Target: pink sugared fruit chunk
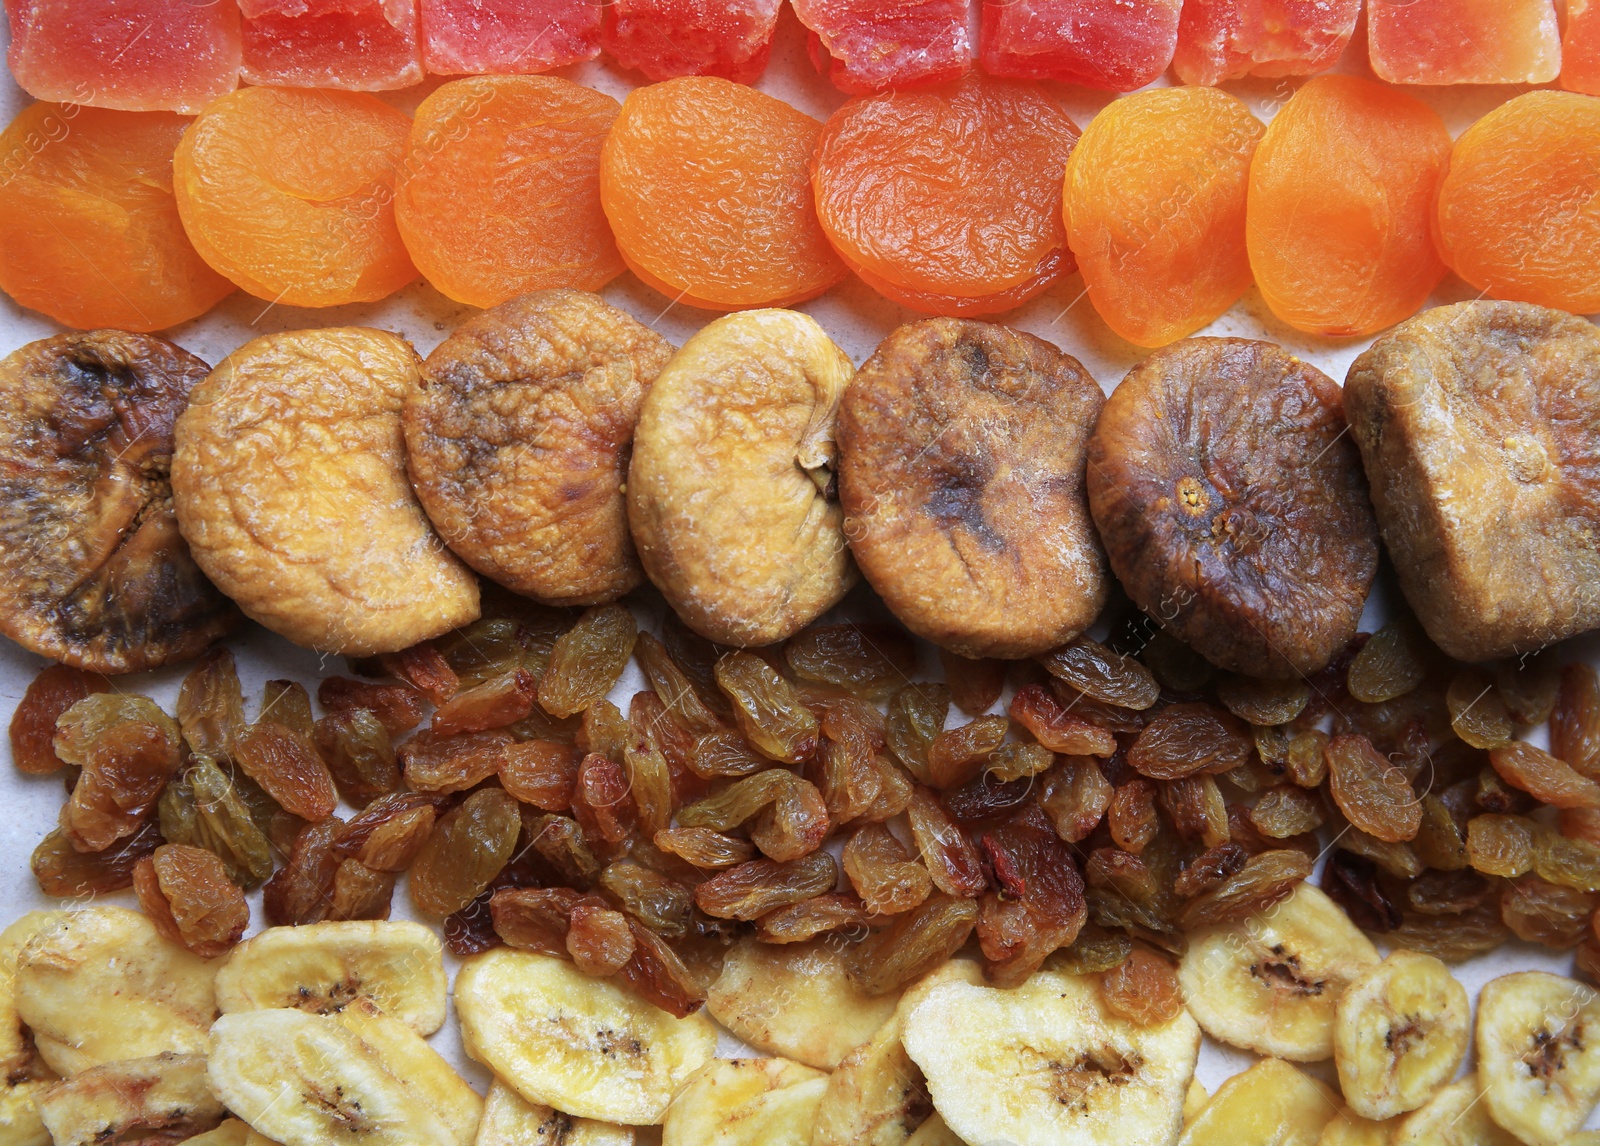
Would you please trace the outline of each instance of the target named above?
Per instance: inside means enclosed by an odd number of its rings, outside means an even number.
[[[1600,96],[1600,0],[1568,0],[1566,33],[1563,43],[1561,84],[1566,90]]]
[[[1247,76],[1275,77],[1313,74],[1334,66],[1353,34],[1362,0],[1184,0],[1173,64],[1178,77],[1186,84],[1210,85]]]
[[[407,87],[423,78],[416,0],[237,0],[243,20],[243,80],[256,85],[373,91]]]
[[[972,46],[967,24],[966,0],[792,0],[797,17],[811,32],[813,54],[839,89],[858,95],[893,88],[945,82],[959,78],[971,67]]]
[[[1059,80],[1090,87],[1123,92],[1142,87],[1160,76],[1171,62],[1176,44],[1181,0],[984,0],[980,41],[982,66],[991,75]]]
[[[600,51],[602,1],[598,0],[421,0],[425,68],[434,74],[532,74],[594,58]]]
[[[1378,78],[1394,83],[1423,84],[1499,83],[1540,84],[1556,79],[1561,67],[1561,43],[1554,0],[1369,0],[1367,12],[1370,62]]]
[[[768,61],[781,0],[610,0],[605,5],[601,44],[623,67],[635,69],[656,81],[688,75],[711,75],[749,84],[761,75]]]
[[[19,86],[40,100],[128,110],[165,110],[195,115],[213,98],[237,88],[240,64],[239,14],[233,2],[190,3],[171,0],[4,0],[12,31],[7,63]]]

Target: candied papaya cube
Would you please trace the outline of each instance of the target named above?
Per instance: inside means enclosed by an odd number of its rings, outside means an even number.
[[[1334,66],[1352,36],[1361,7],[1360,0],[1185,0],[1179,24],[1174,70],[1185,84],[1211,85],[1248,76],[1276,77],[1314,74]]]
[[[965,0],[793,0],[796,17],[810,30],[814,57],[836,86],[849,93],[860,94],[913,85],[939,83],[959,78],[971,67],[972,51]]]
[[[1568,0],[1566,33],[1563,40],[1561,86],[1570,91],[1594,95],[1600,93],[1600,3],[1595,0]]]
[[[532,74],[591,59],[600,54],[601,0],[421,0],[424,64],[428,72],[438,74]]]
[[[782,0],[612,0],[603,7],[602,47],[624,67],[636,70],[656,81],[690,75],[709,75],[749,84],[765,71]]]
[[[11,35],[8,59],[11,74],[26,92],[42,100],[127,110],[197,113],[212,99],[238,87],[241,54],[238,10],[232,2],[174,3],[170,0],[5,0]]]
[[[1391,83],[1442,85],[1470,83],[1545,83],[1556,79],[1561,67],[1561,47],[1555,0],[1369,0],[1367,12],[1370,63],[1376,76]]]
[[[419,82],[422,71],[416,0],[238,0],[242,23],[242,79],[256,85],[386,91]]]
[[[980,35],[981,63],[989,75],[1055,80],[1121,92],[1134,90],[1158,79],[1172,60],[1177,40],[1181,0],[984,0]]]

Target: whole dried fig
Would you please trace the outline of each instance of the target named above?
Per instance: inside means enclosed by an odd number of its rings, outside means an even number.
[[[395,651],[463,625],[479,615],[476,577],[441,545],[406,478],[401,403],[418,384],[417,357],[407,342],[387,332],[360,328],[334,328],[265,335],[234,351],[196,390],[177,424],[172,483],[179,524],[201,568],[255,620],[306,647],[357,656]]]
[[[669,342],[591,293],[565,289],[535,292],[502,304],[467,321],[427,357],[420,386],[407,398],[403,418],[410,472],[419,499],[447,546],[481,574],[549,605],[587,605],[611,602],[644,581],[628,531],[624,488],[634,429],[643,393],[673,352]]]
[[[1365,462],[1378,521],[1406,597],[1433,642],[1458,660],[1477,661],[1515,655],[1600,625],[1600,335],[1589,321],[1555,310],[1523,303],[1478,301],[1434,308],[1397,326],[1353,362],[1345,390],[1352,434]]]
[[[190,658],[238,624],[238,613],[197,567],[174,519],[170,475],[174,420],[210,368],[198,358],[161,338],[110,330],[62,335],[28,344],[0,362],[0,631],[32,651],[83,669],[105,673],[132,672]]]
[[[644,570],[689,627],[713,641],[735,646],[762,646],[787,639],[838,601],[857,576],[842,533],[843,514],[836,497],[834,428],[839,397],[853,374],[851,363],[810,317],[787,310],[759,310],[725,315],[698,332],[666,365],[643,399],[628,479],[628,517]]]
[[[1358,454],[1347,438],[1338,385],[1273,344],[1242,339],[1191,338],[1161,349],[1134,368],[1109,399],[1089,444],[1088,489],[1090,505],[1113,569],[1136,604],[1211,661],[1234,672],[1268,679],[1322,670],[1352,637],[1377,568],[1378,538]]]
[[[1093,622],[1106,598],[1107,573],[1083,491],[1084,443],[1104,401],[1103,392],[1077,361],[1039,338],[992,324],[949,317],[904,324],[888,336],[856,375],[840,404],[840,494],[852,551],[865,576],[899,618],[916,633],[964,656],[1017,658],[1035,655],[1071,639]]]

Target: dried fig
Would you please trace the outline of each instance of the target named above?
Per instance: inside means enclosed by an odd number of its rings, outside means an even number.
[[[851,548],[867,579],[901,620],[917,634],[965,656],[1018,658],[1037,654],[1073,638],[1095,619],[1106,599],[1105,560],[1092,530],[1082,486],[1085,441],[1104,400],[1101,389],[1077,361],[1043,340],[1005,327],[969,320],[938,318],[903,325],[889,335],[858,373],[842,399],[839,422],[840,490]]]
[[[1455,658],[1473,662],[1517,654],[1600,625],[1600,450],[1600,335],[1589,321],[1559,311],[1521,303],[1478,301],[1434,308],[1396,327],[1354,361],[1345,384],[1351,429],[1366,466],[1380,528],[1406,597],[1433,642]]]
[[[1346,439],[1339,387],[1324,375],[1272,344],[1240,339],[1191,338],[1158,351],[1134,369],[1109,398],[1089,445],[1088,484],[1090,505],[1113,569],[1136,604],[1216,665],[1248,676],[1281,679],[1322,670],[1351,640],[1377,567],[1377,535],[1356,450]]]
[[[566,289],[540,291],[511,300],[468,320],[427,357],[420,386],[407,397],[403,418],[410,472],[419,498],[445,543],[473,568],[505,586],[549,604],[588,605],[613,601],[644,581],[627,528],[624,486],[635,423],[643,393],[673,352],[669,342],[591,293]]]
[[[238,613],[197,567],[173,517],[171,479],[174,420],[210,367],[168,341],[146,335],[98,331],[62,335],[25,345],[0,363],[0,631],[32,651],[92,672],[117,673],[137,671],[193,657],[237,624]]]
[[[408,343],[386,332],[361,328],[332,328],[265,335],[234,351],[195,391],[176,428],[173,489],[179,524],[200,565],[253,619],[304,646],[358,657],[399,650],[472,621],[480,609],[476,579],[440,542],[413,494],[406,472],[400,407],[418,383],[417,358]]]
[[[728,314],[703,328],[669,361],[643,399],[627,484],[629,521],[644,570],[689,627],[713,641],[739,646],[762,646],[787,639],[841,599],[856,575],[842,532],[843,515],[836,498],[834,424],[839,398],[853,371],[849,360],[810,317],[781,309]]]

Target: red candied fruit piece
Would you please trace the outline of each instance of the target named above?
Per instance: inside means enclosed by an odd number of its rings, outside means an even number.
[[[984,0],[980,38],[982,66],[990,75],[1055,80],[1121,92],[1132,91],[1158,79],[1172,60],[1177,40],[1180,0]]]
[[[1567,23],[1562,50],[1561,86],[1567,90],[1587,94],[1600,94],[1600,3],[1595,0],[1567,0]]]
[[[813,59],[839,89],[856,95],[893,88],[946,82],[961,78],[972,66],[972,45],[967,26],[968,4],[963,0],[792,0],[797,17],[811,32],[810,43]]]
[[[258,85],[374,91],[407,87],[423,78],[416,0],[238,0],[242,24],[242,77],[245,82]]]
[[[233,3],[175,3],[171,0],[4,0],[12,31],[8,59],[11,74],[25,91],[40,100],[128,110],[198,113],[210,100],[237,88],[240,68],[240,35],[238,11]]]
[[[1557,78],[1561,65],[1560,33],[1553,0],[1369,0],[1367,11],[1370,65],[1378,78],[1393,83],[1441,85],[1471,83],[1545,83]]]
[[[433,74],[532,74],[595,58],[600,52],[602,4],[597,0],[421,0],[424,67]]]
[[[650,79],[656,81],[690,75],[709,75],[744,83],[754,82],[766,68],[782,0],[612,0],[604,6],[602,45],[622,66],[643,72]]]
[[[1184,84],[1210,85],[1247,76],[1272,77],[1315,74],[1335,65],[1352,36],[1361,8],[1361,0],[1184,0],[1173,67]]]

